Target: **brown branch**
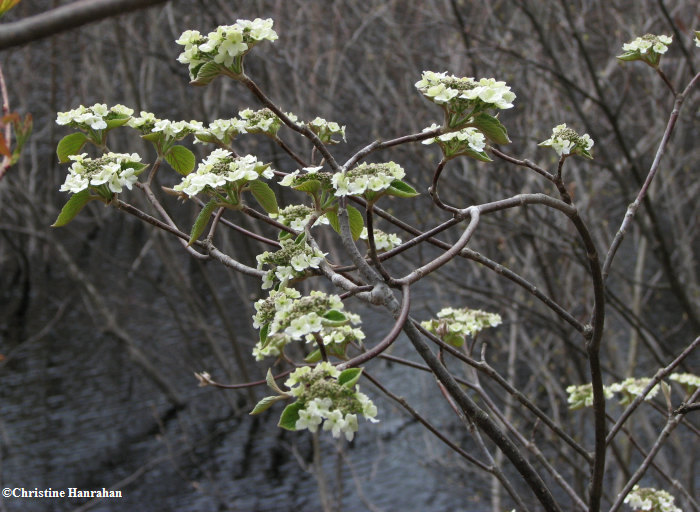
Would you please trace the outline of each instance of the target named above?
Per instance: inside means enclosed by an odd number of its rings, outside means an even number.
[[[169,0],[79,0],[72,3],[17,21],[0,25],[0,50],[24,44],[45,38],[55,34],[74,29],[89,23],[132,11],[150,7],[167,2]]]

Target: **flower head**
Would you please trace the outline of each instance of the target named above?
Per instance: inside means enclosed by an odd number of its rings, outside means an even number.
[[[555,127],[550,138],[540,143],[539,146],[548,147],[552,147],[557,153],[561,157],[565,158],[571,155],[580,155],[592,159],[590,151],[594,143],[588,134],[579,135],[572,129],[568,128],[566,124],[562,124]]]
[[[405,176],[404,168],[393,162],[374,164],[363,163],[354,168],[342,173],[337,173],[332,176],[332,183],[335,190],[335,195],[339,197],[347,195],[363,195],[366,191],[379,192],[388,189],[395,180],[399,180]]]
[[[97,159],[88,158],[86,153],[68,156],[73,163],[69,169],[69,173],[60,190],[75,193],[91,188],[107,199],[114,193],[121,193],[124,186],[131,190],[140,173],[145,169],[146,165],[140,163],[141,157],[137,154],[123,154],[110,152]]]
[[[652,488],[641,488],[636,484],[625,498],[623,502],[635,510],[655,512],[682,512],[681,509],[674,505],[675,498],[667,492],[663,490],[659,490]]]
[[[485,151],[486,143],[486,138],[480,130],[474,127],[469,127],[459,130],[445,133],[434,138],[426,139],[421,143],[426,144],[438,143],[447,159],[453,158],[460,155],[466,155],[484,161],[492,161]],[[438,128],[438,124],[433,124],[422,131],[424,132],[431,131]]]
[[[501,324],[502,321],[500,315],[479,310],[464,308],[454,308],[448,307],[440,310],[437,315],[437,318],[422,322],[421,326],[447,342],[456,346],[461,346],[465,341],[467,336],[474,336],[482,330],[489,327],[495,327]]]
[[[667,52],[669,46],[672,42],[672,36],[647,34],[636,38],[630,42],[623,45],[623,49],[624,53],[616,58],[625,61],[629,61],[640,60],[655,68],[658,67],[661,56]]]
[[[56,123],[60,125],[68,125],[83,130],[102,130],[115,127],[125,123],[133,113],[133,110],[123,105],[116,105],[110,108],[103,104],[96,104],[88,108],[82,105],[77,108],[66,112],[58,112],[57,115]]]

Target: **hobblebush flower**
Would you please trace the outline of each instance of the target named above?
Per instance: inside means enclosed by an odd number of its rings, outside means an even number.
[[[700,385],[700,377],[696,375],[689,373],[674,373],[669,376],[669,380],[675,381],[684,386],[689,394],[695,391]]]
[[[282,120],[271,110],[267,108],[265,108],[255,111],[249,108],[239,112],[240,118],[245,121],[245,129],[247,133],[261,133],[271,137],[275,137],[280,128],[283,124]],[[291,121],[296,122],[297,118],[295,114],[291,113],[284,113],[289,117]]]
[[[341,142],[332,138],[335,136],[340,136],[344,142],[345,140],[345,126],[341,126],[336,122],[331,122],[319,117],[318,117],[306,124],[319,138],[324,144],[333,144]]]
[[[266,251],[256,256],[258,269],[270,268],[263,277],[263,289],[271,288],[276,282],[286,283],[293,279],[304,278],[307,274],[307,269],[318,269],[326,254],[308,245],[304,239],[297,241],[289,239],[283,239],[279,250],[272,252]]]
[[[189,66],[190,78],[203,86],[224,70],[228,71],[235,76],[242,74],[242,57],[261,41],[267,40],[273,42],[278,39],[277,33],[272,29],[273,20],[257,18],[253,21],[240,19],[233,25],[220,26],[214,31],[209,33],[205,36],[195,30],[187,30],[176,40],[177,44],[184,46],[184,51],[178,56],[178,61]],[[203,67],[208,63],[212,63],[208,69]]]
[[[606,388],[612,393],[621,393],[620,403],[624,405],[630,403],[638,396],[639,396],[652,379],[650,378],[628,378],[621,382],[611,384],[611,385]],[[650,400],[655,397],[659,390],[659,386],[657,383],[645,397],[645,400]]]
[[[482,161],[492,161],[490,157],[486,154],[484,150],[486,146],[486,137],[480,130],[474,127],[468,127],[460,130],[446,133],[434,138],[424,140],[422,143],[427,144],[437,143],[441,148],[445,158],[450,159],[463,154]],[[440,127],[436,124],[432,125],[424,129],[423,132],[431,131]]]
[[[174,186],[174,190],[182,192],[192,197],[203,191],[210,194],[219,193],[226,196],[228,200],[237,205],[240,200],[238,195],[242,186],[263,176],[268,179],[275,176],[269,165],[258,161],[254,155],[247,155],[239,157],[233,157],[231,151],[218,148],[211,152],[209,156],[202,161],[196,170],[184,177],[180,184]]]
[[[362,371],[358,369],[351,369],[341,372],[328,362],[321,362],[312,369],[308,367],[300,367],[291,374],[285,384],[290,389],[289,394],[298,400],[285,409],[280,420],[280,426],[292,430],[308,430],[314,433],[323,423],[323,431],[329,431],[337,439],[342,433],[349,442],[358,430],[358,415],[361,414],[367,421],[376,422],[377,409],[369,397],[360,391],[356,383]]]
[[[292,228],[296,231],[303,231],[306,225],[311,219],[315,212],[314,208],[304,205],[291,205],[279,210],[277,220],[281,223]],[[322,215],[316,219],[313,226],[328,224],[330,223],[325,215]]]
[[[231,141],[241,134],[246,133],[247,123],[245,119],[233,118],[231,119],[218,119],[210,123],[206,128],[202,126],[195,134],[196,139],[195,142],[214,143],[225,146],[230,145]]]
[[[675,498],[670,494],[663,490],[659,490],[652,488],[641,488],[636,484],[626,497],[623,502],[636,511],[665,512],[682,512],[681,509],[674,505]]]
[[[337,295],[328,295],[319,291],[313,291],[307,296],[301,296],[297,290],[282,287],[278,290],[272,290],[266,299],[261,299],[255,303],[256,314],[253,318],[254,327],[260,329],[260,339],[254,350],[256,358],[271,355],[279,355],[286,344],[293,341],[304,341],[314,345],[318,337],[332,355],[343,357],[347,344],[352,341],[362,342],[365,336],[361,329],[352,326],[362,323],[359,315],[344,310],[343,303]]]
[[[130,154],[112,153],[110,152],[97,159],[88,158],[86,152],[79,155],[71,155],[67,158],[74,162],[69,169],[69,173],[60,189],[75,194],[87,189],[92,189],[107,200],[113,193],[121,193],[124,186],[131,190],[140,173],[146,168],[145,164],[140,163],[141,158],[137,153]]]
[[[197,120],[187,121],[173,121],[156,118],[154,114],[146,111],[141,111],[139,116],[130,118],[127,122],[126,125],[139,131],[142,135],[146,136],[154,134],[159,134],[167,141],[173,141],[180,140],[189,135],[196,132],[203,130],[203,124]]]
[[[482,110],[486,108],[507,109],[513,107],[512,101],[517,97],[504,82],[489,78],[483,78],[477,81],[470,77],[462,78],[447,74],[446,72],[440,73],[429,71],[424,71],[420,80],[415,85],[418,90],[430,100],[438,104],[461,103],[463,107],[473,110]],[[467,110],[464,108],[459,108],[459,110]]]
[[[336,196],[357,195],[363,195],[366,191],[377,192],[388,190],[396,180],[399,180],[405,176],[405,172],[402,167],[392,161],[387,163],[373,164],[363,163],[345,172],[332,174],[332,182]]]
[[[401,244],[402,242],[400,238],[396,234],[390,233],[386,233],[378,229],[374,229],[374,235],[375,247],[378,252],[388,251]],[[359,239],[368,240],[368,231],[366,227],[363,227]]]
[[[647,34],[637,38],[630,42],[623,45],[623,54],[618,56],[617,58],[624,61],[629,61],[640,60],[648,64],[653,67],[658,67],[661,56],[667,52],[669,46],[672,42],[672,37],[661,35]]]
[[[502,322],[500,315],[479,310],[464,308],[454,308],[448,307],[440,310],[437,315],[437,319],[432,319],[421,323],[422,327],[431,332],[442,339],[446,342],[456,346],[462,346],[467,336],[474,336],[482,330],[486,328],[499,326]]]
[[[66,112],[58,112],[57,115],[56,123],[60,125],[68,125],[83,130],[103,130],[125,124],[129,118],[134,113],[132,109],[119,104],[112,107],[108,108],[106,104],[96,104],[88,108],[82,105],[77,108]]]
[[[548,147],[552,147],[560,157],[567,157],[571,155],[580,155],[592,159],[590,151],[594,143],[588,134],[579,135],[572,129],[568,128],[566,124],[561,124],[554,127],[550,138],[540,143],[539,146]]]
[[[593,393],[592,384],[588,383],[589,384],[577,385],[572,385],[567,387],[566,390],[568,397],[569,408],[572,410],[577,410],[585,407],[589,407],[593,405]],[[608,388],[604,387],[604,397],[607,399],[612,398],[613,394]]]

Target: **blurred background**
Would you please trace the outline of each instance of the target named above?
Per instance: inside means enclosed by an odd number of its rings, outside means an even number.
[[[162,5],[96,22],[0,52],[12,110],[32,114],[35,128],[21,159],[0,181],[0,479],[1,487],[122,489],[122,500],[0,500],[0,511],[128,510],[253,511],[302,510],[511,510],[513,502],[493,489],[491,479],[469,466],[367,382],[361,386],[378,404],[381,424],[363,425],[352,443],[278,429],[279,407],[253,418],[246,413],[268,392],[262,387],[233,391],[198,387],[193,372],[207,370],[218,382],[239,383],[263,378],[268,364],[255,362],[250,354],[258,336],[252,327],[253,301],[263,295],[257,279],[241,276],[218,264],[190,259],[175,239],[112,208],[91,204],[66,228],[49,228],[69,195],[58,190],[68,170],[56,160],[56,143],[71,131],[55,124],[56,113],[99,102],[149,111],[161,119],[214,121],[260,105],[242,85],[221,77],[205,88],[189,86],[187,67],[175,61],[182,48],[174,42],[186,28],[207,32],[241,18],[273,18],[279,41],[258,45],[246,59],[246,71],[281,108],[309,121],[318,115],[346,126],[347,142],[331,148],[339,162],[372,141],[418,132],[443,117],[413,87],[424,69],[506,81],[517,96],[515,107],[500,114],[513,142],[502,150],[556,170],[555,152],[537,146],[561,122],[593,137],[595,160],[568,159],[564,179],[603,256],[647,173],[673,105],[673,95],[649,66],[617,61],[622,44],[648,32],[675,37],[661,66],[679,91],[700,68],[691,30],[700,28],[700,8],[696,1],[680,1],[390,0],[303,1],[173,0]],[[611,272],[603,356],[606,384],[628,377],[650,376],[680,353],[700,332],[698,160],[700,156],[697,89],[687,100],[657,178],[621,248]],[[505,324],[479,337],[489,362],[590,449],[591,411],[568,411],[565,387],[590,381],[581,337],[528,293],[483,266],[464,260],[452,263],[415,287],[411,314],[422,321],[446,305],[500,312]],[[585,254],[571,225],[561,216],[537,206],[487,216],[469,247],[523,275],[583,322],[589,319],[592,296]],[[444,171],[440,197],[451,204],[466,206],[528,192],[558,193],[538,175],[500,161],[487,164],[459,158]],[[367,369],[468,451],[477,449],[472,437],[442,398],[433,378],[392,362],[376,360]],[[372,157],[401,164],[421,198],[389,201],[380,205],[422,230],[448,218],[431,208],[427,189],[440,154],[437,147],[411,143]],[[689,418],[669,440],[642,484],[667,489],[686,507],[697,486],[697,422]],[[649,448],[666,419],[661,396],[628,424],[630,437],[620,436],[610,455],[605,501],[613,498]],[[511,421],[548,449],[546,455],[584,495],[588,471],[571,461],[569,449],[546,444],[551,434],[484,382]],[[298,166],[267,138],[245,135],[235,146],[288,173]],[[216,243],[227,253],[250,265],[265,247],[233,232],[221,233]],[[380,340],[391,327],[390,316],[349,300],[347,307],[363,315],[368,345]],[[111,141],[113,151],[138,152],[147,163],[155,158],[151,148],[128,130]],[[12,22],[70,2],[39,0],[22,2],[1,21]],[[422,246],[392,261],[389,268],[398,275],[438,253]],[[162,197],[182,229],[188,232],[198,208]],[[311,147],[288,130],[279,136],[307,156]],[[398,339],[392,354],[417,361],[407,340]],[[135,189],[122,198],[150,212],[144,197]],[[271,234],[248,218],[226,214],[245,228]],[[321,241],[340,260],[339,240],[331,233]],[[173,186],[180,178],[170,169],[160,174],[160,185]],[[379,227],[408,239],[409,235],[381,221]],[[299,200],[287,191],[279,197],[283,206]],[[203,145],[190,146],[200,159],[209,152]],[[697,368],[698,357],[691,357],[680,370]],[[445,241],[456,241],[456,231],[444,234]]]

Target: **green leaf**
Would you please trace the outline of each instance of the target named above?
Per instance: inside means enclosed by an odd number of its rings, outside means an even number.
[[[270,396],[266,397],[259,401],[249,415],[256,415],[262,413],[268,409],[274,404],[279,401],[284,400],[288,398],[287,396]]]
[[[192,85],[203,86],[208,84],[216,78],[222,71],[222,67],[214,62],[210,61],[211,62],[207,62],[200,66],[196,73],[196,78],[189,83]]]
[[[304,361],[311,364],[320,361],[322,356],[321,355],[320,349],[316,349],[304,358]]]
[[[91,196],[88,189],[86,189],[72,195],[63,207],[56,220],[50,227],[60,227],[69,223],[83,208],[88,202],[99,198],[96,196]]]
[[[142,135],[142,139],[146,140],[153,143],[157,145],[162,143],[165,139],[165,135],[161,132],[153,132],[148,134]]]
[[[326,217],[328,220],[331,227],[338,233],[340,233],[340,228],[339,221],[337,213],[337,207],[332,210],[327,210],[325,213]]]
[[[57,146],[57,155],[60,162],[65,163],[69,161],[69,156],[78,154],[86,142],[88,137],[82,132],[77,132],[63,137],[59,142]]]
[[[248,188],[262,208],[269,214],[278,214],[278,206],[274,192],[267,184],[259,180],[255,180],[248,183]]]
[[[296,431],[296,423],[299,418],[299,411],[304,408],[304,404],[297,401],[293,403],[286,406],[281,415],[279,421],[278,426],[287,430]]]
[[[347,317],[342,312],[335,309],[332,309],[323,315],[323,318],[332,322],[347,322]]]
[[[511,142],[508,137],[506,129],[497,118],[485,113],[481,113],[474,118],[472,125],[481,131],[486,137],[488,139],[497,144],[507,144]]]
[[[275,391],[282,395],[286,395],[286,393],[281,390],[277,384],[271,371],[272,370],[268,368],[268,370],[266,376],[266,382],[269,387]]]
[[[404,182],[400,180],[394,180],[386,191],[387,196],[388,195],[407,198],[418,196],[420,194],[412,187]]]
[[[191,246],[200,236],[206,227],[213,212],[217,207],[217,202],[215,199],[211,199],[201,210],[193,226],[190,234],[190,238],[188,242],[188,246]]]
[[[259,336],[259,340],[263,347],[263,349],[266,344],[268,337],[269,330],[270,326],[269,322],[265,324],[264,324],[260,330]]]
[[[184,176],[187,176],[194,169],[195,163],[195,156],[190,150],[183,146],[179,145],[174,145],[165,154],[165,160],[172,166],[175,171]]]
[[[337,379],[339,384],[348,388],[352,388],[356,384],[360,377],[363,370],[362,368],[350,368],[341,372]]]
[[[456,155],[462,154],[470,157],[480,161],[489,162],[494,161],[484,152],[477,152],[470,148],[466,148],[463,152]]]
[[[321,182],[318,180],[311,179],[301,183],[298,185],[291,187],[294,189],[300,191],[305,192],[313,196],[317,195],[320,191],[322,187]]]
[[[112,119],[106,121],[107,126],[106,130],[110,130],[122,126],[128,122],[131,117],[130,115],[120,114]]]
[[[306,234],[303,230],[295,239],[294,243],[295,245],[299,245],[304,243],[306,239]]]
[[[353,240],[359,239],[361,233],[364,226],[364,218],[359,210],[352,206],[348,205],[346,208],[348,213],[350,229],[352,234]]]
[[[456,347],[460,347],[464,344],[465,340],[464,336],[460,334],[454,333],[449,333],[444,336],[443,340],[444,342]]]

